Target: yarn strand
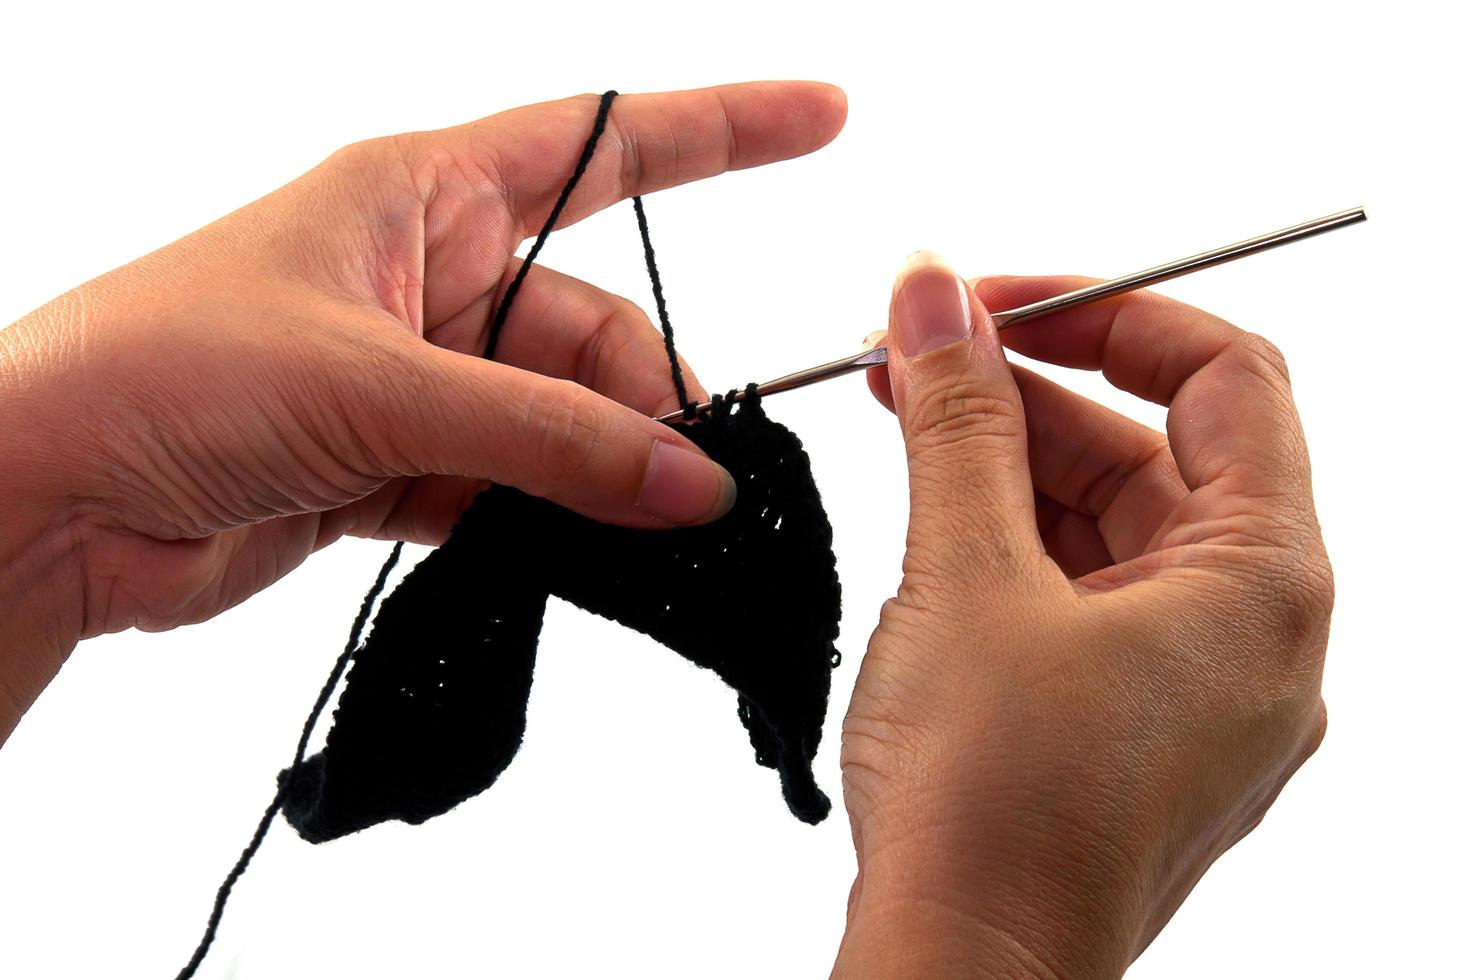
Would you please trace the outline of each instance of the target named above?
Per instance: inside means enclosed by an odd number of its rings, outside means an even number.
[[[599,140],[606,126],[610,109],[617,92],[611,89],[601,96],[591,133],[584,145],[573,172],[564,186],[547,219],[538,233],[525,259],[506,290],[491,322],[484,356],[489,359],[493,358],[498,339],[510,312],[512,305],[538,254],[542,249],[593,157]]]
[[[651,283],[671,373],[679,405],[684,411],[684,416],[689,419],[695,416],[695,402],[689,402],[680,364],[675,346],[674,333],[669,317],[642,199],[638,194],[632,200],[642,241],[647,269]]]
[[[294,771],[303,761],[312,732],[359,646],[362,633],[372,610],[403,550],[403,542],[396,542],[364,599],[353,623],[344,649],[337,659],[304,724],[290,771]],[[212,945],[232,889],[242,876],[262,844],[275,817],[280,811],[286,788],[285,781],[277,790],[257,826],[248,844],[219,888],[204,932],[189,961],[177,976],[177,980],[188,980],[194,976]]]
[[[593,157],[600,139],[607,125],[609,113],[617,92],[611,89],[602,95],[591,130],[574,169],[530,248],[526,257],[508,286],[491,319],[484,356],[491,360],[514,302],[537,256],[541,252]],[[686,411],[688,419],[695,416],[695,403],[689,399],[675,345],[674,332],[670,321],[645,211],[641,196],[635,195],[632,199],[642,243],[646,266],[652,289],[678,404]]]

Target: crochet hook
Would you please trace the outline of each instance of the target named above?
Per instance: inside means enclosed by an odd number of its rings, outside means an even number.
[[[1365,221],[1367,216],[1362,206],[1346,210],[1075,290],[1013,309],[991,314],[997,329],[1003,330],[1020,323],[1056,312],[1160,283],[1193,272]],[[882,346],[773,379],[756,387],[756,393],[763,396],[791,390],[886,363],[887,347]],[[677,410],[658,417],[657,421],[670,422],[682,419],[685,411]],[[738,390],[731,400],[744,400],[747,391]],[[697,411],[710,410],[711,401],[697,405]]]

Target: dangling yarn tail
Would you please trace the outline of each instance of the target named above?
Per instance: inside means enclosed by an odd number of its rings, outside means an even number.
[[[345,648],[337,659],[306,720],[298,743],[290,771],[294,771],[303,761],[311,734],[360,644],[361,635],[372,610],[403,550],[403,542],[397,542],[365,597],[351,628]],[[211,947],[232,889],[244,873],[263,842],[272,822],[280,810],[287,783],[283,781],[260,820],[248,844],[219,888],[204,932],[189,961],[177,976],[177,980],[188,980],[193,977]]]

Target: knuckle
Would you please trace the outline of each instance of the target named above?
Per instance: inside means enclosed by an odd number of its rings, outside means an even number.
[[[615,372],[629,370],[631,363],[639,363],[631,356],[634,343],[651,327],[639,305],[623,297],[618,297],[582,341],[576,354],[573,376],[581,385],[596,390],[607,390]]]
[[[1325,738],[1328,724],[1328,714],[1325,700],[1319,696],[1305,735],[1302,741],[1300,755],[1300,762],[1304,762],[1312,756],[1320,747]]]
[[[382,170],[387,160],[397,160],[401,158],[398,137],[374,137],[345,145],[332,153],[323,165],[338,174],[353,177],[370,176]]]
[[[1301,719],[1309,700],[1319,692],[1334,600],[1332,572],[1321,550],[1306,553],[1284,548],[1258,548],[1256,562],[1221,566],[1230,577],[1216,579],[1221,583],[1196,626],[1191,618],[1169,628],[1169,635],[1193,646],[1225,651],[1236,658],[1242,678],[1236,685],[1260,711],[1279,706]]]
[[[1002,532],[1015,523],[1007,505],[974,494],[965,505],[960,505],[960,495],[924,473],[913,477],[914,499],[903,563],[904,583],[920,583],[927,594],[955,581],[1009,582],[1012,588],[1022,588],[1038,555],[1015,535]]]
[[[541,496],[554,495],[577,486],[587,474],[593,456],[599,444],[602,429],[601,414],[593,399],[577,391],[570,391],[551,400],[530,404],[527,417],[527,431],[531,433],[534,492]]]
[[[625,122],[618,100],[607,120],[607,133],[614,138],[614,143],[620,147],[620,160],[619,177],[621,197],[627,198],[638,194],[645,179],[642,144],[636,133]],[[588,96],[598,101],[599,96]]]
[[[1246,332],[1240,336],[1240,349],[1245,360],[1251,367],[1266,376],[1285,385],[1290,385],[1290,373],[1285,355],[1273,342],[1258,334]]]
[[[309,343],[298,345],[291,356],[283,359],[287,367],[280,372],[280,384],[285,386],[284,396],[322,444],[329,447],[355,473],[381,475],[416,475],[438,467],[406,435],[432,424],[430,402],[424,395],[432,386],[418,359],[402,356],[398,346],[354,331],[323,331]]]
[[[334,195],[354,208],[378,213],[393,225],[412,219],[414,211],[423,207],[424,183],[415,133],[371,138],[349,144],[335,151],[313,171],[320,192]]]
[[[1278,736],[1270,743],[1277,748],[1276,754],[1265,762],[1265,770],[1270,779],[1270,787],[1263,791],[1248,813],[1249,821],[1239,836],[1243,837],[1258,826],[1287,783],[1317,751],[1325,736],[1327,724],[1326,704],[1319,695],[1309,699],[1292,699],[1281,714],[1282,720],[1274,729]]]
[[[1074,462],[1068,479],[1081,487],[1078,497],[1087,513],[1099,516],[1107,512],[1128,484],[1140,473],[1153,474],[1156,479],[1168,483],[1178,478],[1178,470],[1166,437],[1158,436],[1133,452],[1094,475],[1090,475],[1091,456],[1084,454]]]
[[[1300,649],[1309,644],[1316,644],[1327,636],[1335,599],[1335,592],[1332,569],[1324,555],[1295,557],[1290,561],[1287,573],[1277,578],[1276,608],[1281,612],[1281,627],[1294,648]]]
[[[992,391],[977,379],[961,377],[926,387],[911,396],[907,414],[907,435],[914,448],[925,451],[946,451],[951,454],[977,452],[992,456],[1001,446],[1023,437],[1024,425],[1016,400],[1007,394]]]
[[[725,148],[726,156],[722,165],[722,170],[726,171],[732,169],[742,158],[738,141],[737,128],[733,123],[726,99],[721,91],[713,91],[714,104],[714,118],[720,119],[722,127],[726,135]]]
[[[1330,619],[1336,598],[1336,589],[1335,576],[1330,562],[1326,555],[1320,551],[1313,558],[1309,559],[1305,572],[1317,610],[1325,620]]]

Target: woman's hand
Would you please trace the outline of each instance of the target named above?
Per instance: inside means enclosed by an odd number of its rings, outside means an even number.
[[[732,479],[677,433],[647,417],[677,407],[660,337],[637,305],[542,267],[529,274],[499,340],[496,363],[481,358],[489,312],[518,265],[513,251],[545,221],[590,131],[597,99],[587,96],[509,111],[453,129],[372,140],[348,147],[295,182],[188,237],[61,297],[0,333],[0,448],[8,491],[0,531],[0,742],[79,638],[133,626],[156,630],[208,618],[275,581],[316,549],[346,533],[437,543],[487,481],[510,484],[602,520],[652,528],[704,522],[727,509]],[[838,90],[814,83],[759,83],[618,99],[589,168],[563,215],[565,225],[632,195],[811,152],[835,136],[846,112]]]
[[[880,398],[897,410],[909,457],[912,511],[902,585],[873,636],[844,726],[842,764],[859,865],[837,977],[1117,977],[1157,933],[1212,862],[1256,825],[1287,779],[1316,747],[1326,724],[1319,687],[1334,588],[1311,499],[1308,460],[1282,357],[1269,343],[1198,310],[1143,292],[1088,306],[1008,331],[1010,349],[1055,364],[1100,370],[1115,386],[1169,407],[1166,437],[1006,362],[985,308],[1008,308],[1084,285],[1084,280],[995,278],[966,287],[951,271],[923,255],[899,278],[890,321],[892,359],[870,379]]]

